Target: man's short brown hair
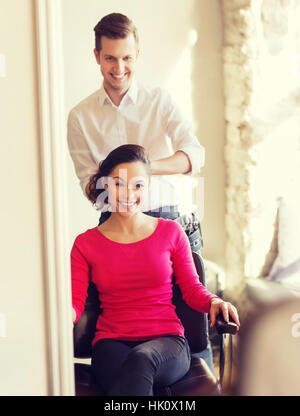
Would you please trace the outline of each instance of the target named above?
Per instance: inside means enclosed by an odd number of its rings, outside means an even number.
[[[108,15],[107,15],[100,20],[94,28],[95,34],[95,47],[98,52],[101,50],[101,37],[104,36],[110,39],[122,39],[127,37],[131,33],[133,33],[137,46],[138,44],[138,37],[137,30],[132,21],[126,16],[122,14],[118,13],[113,13]]]

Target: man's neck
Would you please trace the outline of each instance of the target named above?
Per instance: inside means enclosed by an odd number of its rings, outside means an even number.
[[[114,105],[118,107],[120,104],[123,98],[127,92],[129,88],[128,89],[124,91],[114,90],[110,88],[107,88],[104,84],[103,86],[105,90],[105,91]]]

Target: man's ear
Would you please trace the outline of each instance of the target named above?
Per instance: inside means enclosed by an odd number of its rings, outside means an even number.
[[[100,52],[98,52],[98,51],[95,47],[94,50],[93,49],[95,57],[98,64],[100,65]]]

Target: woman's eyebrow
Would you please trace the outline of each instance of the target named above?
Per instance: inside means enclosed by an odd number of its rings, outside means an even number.
[[[133,182],[135,183],[140,183],[138,182],[143,183],[145,182],[145,180],[141,178],[142,179],[138,179]],[[116,177],[113,177],[113,179],[118,179],[124,182],[126,181],[122,178],[118,176],[114,176]],[[131,182],[130,180],[129,182]]]

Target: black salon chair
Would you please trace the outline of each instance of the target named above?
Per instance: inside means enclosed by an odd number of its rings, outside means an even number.
[[[190,308],[184,301],[179,287],[173,279],[173,302],[176,307],[176,312],[184,327],[185,331],[185,335],[189,343],[192,354],[190,370],[183,378],[172,385],[157,389],[154,388],[154,396],[204,396],[221,395],[221,390],[220,380],[216,378],[203,358],[199,358],[199,354],[207,348],[208,342],[208,319],[207,314],[198,312]],[[91,281],[88,288],[88,294],[84,311],[80,319],[74,326],[73,334],[74,340],[74,357],[79,358],[90,358],[92,351],[91,344],[95,331],[97,319],[101,310],[97,289]],[[80,396],[103,395],[103,393],[95,381],[89,364],[75,363],[75,395]],[[217,320],[216,325],[217,331],[221,338],[227,333],[231,334],[235,334],[237,330],[236,325],[232,322],[226,323],[220,313]],[[199,254],[193,252],[193,257],[200,282],[205,285],[204,264]],[[224,352],[220,351],[221,363],[220,372],[222,373]],[[219,342],[222,348],[223,342]]]

